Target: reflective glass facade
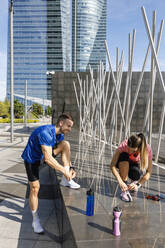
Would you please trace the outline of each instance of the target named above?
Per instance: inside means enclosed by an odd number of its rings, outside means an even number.
[[[72,59],[73,71],[84,71],[88,70],[88,65],[90,64],[92,68],[96,70],[101,59],[104,64],[106,68],[106,53],[104,44],[104,40],[106,40],[106,19],[107,0],[72,0]]]
[[[70,37],[70,14],[71,10],[70,5],[70,1],[66,0],[14,0],[13,34],[14,44],[14,93],[17,94],[24,95],[25,82],[27,79],[28,85],[28,96],[37,97],[44,99],[51,99],[51,75],[46,75],[46,71],[70,71],[71,50]],[[10,94],[10,38],[9,36],[8,55],[8,78],[7,89],[8,97]]]

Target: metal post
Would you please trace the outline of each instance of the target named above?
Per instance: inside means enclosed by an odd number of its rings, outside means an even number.
[[[149,26],[148,21],[144,7],[142,7],[142,11],[145,24],[147,32],[148,37],[151,47],[155,61],[158,72],[159,77],[163,90],[164,94],[165,92],[165,86],[162,74],[160,70],[160,66],[159,65],[157,56],[153,42],[152,36],[151,33]]]
[[[116,144],[117,138],[117,128],[118,120],[117,122],[118,116],[118,105],[116,99],[115,101],[115,124],[114,139],[114,144]],[[119,48],[116,48],[116,81],[118,85],[119,77]]]
[[[75,33],[74,42],[75,42],[74,47],[74,72],[76,72],[77,64],[77,52],[76,48],[77,44],[76,45],[77,41],[76,35],[78,34],[76,34],[77,30],[77,0],[73,1],[75,2],[75,7],[74,11],[75,13],[74,26],[75,24],[74,29]]]
[[[129,56],[129,74],[128,79],[129,77],[128,88],[128,105],[126,115],[126,123],[125,134],[125,138],[128,134],[129,137],[130,133],[129,117],[131,102],[131,88],[132,74],[133,58],[134,53],[135,39],[136,30],[134,29],[133,31],[132,46],[131,48],[131,40],[130,38],[129,45],[129,51],[130,49]]]
[[[26,128],[27,126],[27,79],[25,82],[25,111],[24,124]]]
[[[130,125],[132,118],[135,107],[137,100],[139,92],[143,77],[146,64],[150,48],[150,45],[148,45],[147,52],[145,56],[144,62],[142,67],[142,71],[141,71],[139,79],[137,85],[135,93],[134,98],[132,105],[132,107],[129,119],[128,125]]]
[[[158,35],[157,42],[156,53],[158,56],[160,45],[161,40],[164,24],[164,20],[161,21],[160,29]],[[148,96],[148,100],[146,106],[145,115],[143,116],[145,116],[142,130],[144,130],[146,125],[148,116],[149,108],[149,103],[150,99]],[[154,79],[153,92],[154,90],[155,84],[155,80]],[[156,75],[156,67],[154,67],[155,73]],[[148,50],[150,48],[150,44],[149,46]],[[150,95],[150,92],[149,93]]]
[[[129,129],[128,126],[128,117],[130,109],[130,99],[131,95],[130,88],[131,84],[130,86],[131,81],[130,83],[131,79],[130,81],[131,67],[131,35],[129,32],[128,39],[128,73],[127,71],[128,77],[128,86],[126,94],[127,98],[126,104],[125,115],[125,124],[126,122],[125,131],[125,139],[127,135],[127,130]]]
[[[105,44],[108,60],[110,69],[112,73],[112,79],[114,86],[115,91],[117,98],[119,106],[120,112],[122,119],[124,127],[125,127],[125,122],[122,109],[121,103],[118,92],[117,91],[116,81],[114,75],[112,68],[111,59],[110,61],[110,56],[107,43],[105,40]]]
[[[55,76],[55,71],[46,71],[46,75],[49,76],[47,75],[51,75],[51,84],[52,82],[52,78],[54,74]],[[54,110],[52,105],[52,111],[53,109],[52,114],[52,121],[51,122],[53,126],[53,122],[55,115],[55,108]],[[47,79],[48,81],[48,78]]]
[[[149,121],[149,133],[148,142],[151,146],[152,140],[152,127],[153,111],[153,95],[154,83],[156,74],[155,71],[155,67],[153,51],[152,50],[151,59],[151,81],[150,98],[150,113],[149,118],[150,116]],[[153,18],[152,31],[153,44],[155,44],[155,34],[156,18],[156,13],[154,10],[153,14]]]
[[[11,130],[10,134],[11,134],[10,138],[11,142],[12,143],[14,139],[14,132],[13,128],[14,124],[14,88],[13,71],[13,0],[10,1],[10,6],[9,10],[10,14],[10,68],[11,72],[10,70],[11,75],[10,90],[10,104],[11,112],[10,110],[11,114]]]
[[[45,108],[44,97],[43,100],[43,119],[45,116]]]

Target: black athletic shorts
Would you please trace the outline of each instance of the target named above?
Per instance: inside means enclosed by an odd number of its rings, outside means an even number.
[[[37,161],[34,163],[29,163],[25,161],[24,162],[25,166],[28,179],[30,182],[35,182],[33,181],[39,180],[39,171],[40,161],[41,160]]]
[[[132,161],[129,158],[129,154],[125,152],[124,152],[122,153],[121,153],[117,162],[116,167],[119,168],[119,163],[123,161],[125,161],[129,162],[129,170],[128,177],[134,181],[135,181],[139,180],[142,174],[143,174],[141,170],[140,169],[140,164]]]

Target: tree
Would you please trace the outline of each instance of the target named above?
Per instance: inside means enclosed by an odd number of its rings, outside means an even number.
[[[10,115],[9,111],[10,107],[10,104],[8,100],[7,99],[3,102],[0,102],[0,116],[4,118],[8,118]]]
[[[37,103],[34,103],[32,106],[32,111],[35,115],[39,116],[37,115],[43,115],[43,109],[41,105]]]
[[[52,114],[52,109],[49,105],[48,107],[45,111],[45,115],[47,115],[51,116]]]
[[[14,99],[14,117],[18,119],[18,118],[22,118],[24,115],[24,104],[23,104],[20,102],[19,101],[17,98],[15,101]]]

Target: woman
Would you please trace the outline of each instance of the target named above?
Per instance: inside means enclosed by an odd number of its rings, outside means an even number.
[[[138,190],[141,186],[145,182],[150,178],[152,171],[152,150],[150,146],[151,145],[146,144],[146,140],[144,135],[142,134],[144,133],[138,133],[140,134],[136,134],[132,135],[121,143],[115,152],[111,162],[110,167],[114,176],[115,176],[118,182],[122,192],[121,195],[121,199],[128,202],[132,201],[132,198],[129,191],[138,191]],[[127,184],[127,180],[129,178],[133,181],[129,184]],[[118,171],[119,168],[119,173]]]

